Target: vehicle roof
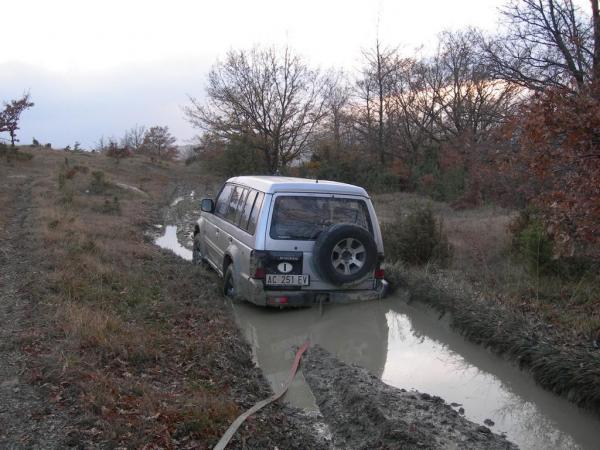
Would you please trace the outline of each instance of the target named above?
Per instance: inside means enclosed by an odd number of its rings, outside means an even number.
[[[240,176],[231,178],[227,182],[244,185],[266,193],[292,192],[325,193],[355,195],[368,197],[367,192],[361,187],[349,184],[332,181],[280,176]]]

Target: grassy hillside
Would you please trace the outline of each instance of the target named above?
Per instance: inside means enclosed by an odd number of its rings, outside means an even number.
[[[242,341],[224,299],[220,296],[217,276],[156,248],[149,231],[162,222],[161,207],[168,204],[177,184],[206,185],[207,176],[200,177],[196,170],[175,162],[154,164],[141,157],[115,161],[100,155],[36,150],[32,160],[14,160],[0,165],[0,179],[19,181],[14,186],[7,182],[0,191],[0,205],[12,194],[11,188],[26,186],[28,194],[9,214],[25,207],[29,212],[22,226],[28,243],[16,257],[26,259],[31,270],[18,288],[31,303],[31,324],[15,339],[27,356],[27,378],[41,390],[54,410],[67,411],[73,425],[63,445],[144,448],[210,448],[234,418],[251,404],[269,395],[269,387],[251,360],[249,347]],[[287,448],[319,447],[300,422],[294,420],[284,406],[272,406],[250,420],[239,432],[233,445],[260,448],[276,445]]]

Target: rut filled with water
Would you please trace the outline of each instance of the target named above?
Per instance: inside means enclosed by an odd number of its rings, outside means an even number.
[[[365,368],[389,385],[409,390],[413,389],[440,397],[471,421],[488,426],[495,433],[504,434],[523,449],[600,449],[600,418],[537,386],[531,376],[510,362],[467,340],[450,328],[449,321],[418,302],[408,303],[408,293],[401,292],[383,300],[349,305],[326,305],[321,313],[318,307],[287,310],[266,309],[245,303],[235,303],[233,307],[238,324],[252,348],[254,359],[276,391],[286,378],[294,356],[294,349],[308,338],[312,344],[318,344],[345,363],[356,364]],[[198,206],[192,193],[174,200],[165,219],[167,226],[154,233],[156,245],[172,251],[187,261],[191,260],[191,225],[198,215]],[[317,410],[315,399],[300,371],[284,400],[290,404],[308,410]]]
[[[408,304],[406,294],[399,294],[380,301],[348,305],[326,305],[321,316],[319,308],[292,310],[270,310],[247,304],[234,304],[236,319],[252,348],[255,360],[275,390],[284,381],[294,355],[293,348],[308,338],[312,344],[318,344],[345,362],[360,365],[379,377],[387,384],[400,388],[417,390],[441,397],[472,421],[489,426],[496,433],[505,433],[508,439],[524,449],[570,448],[596,449],[600,441],[600,419],[536,385],[531,376],[509,362],[470,342],[449,328],[449,321],[418,303]],[[315,399],[300,373],[285,398],[288,403],[309,410],[316,409]]]

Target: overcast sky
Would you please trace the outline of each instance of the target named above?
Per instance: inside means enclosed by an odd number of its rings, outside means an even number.
[[[121,0],[54,1],[8,0],[2,5],[2,30],[5,45],[0,55],[0,100],[6,100],[17,97],[28,89],[36,106],[23,114],[19,136],[22,143],[30,143],[33,137],[57,147],[80,142],[89,148],[101,136],[120,136],[124,130],[134,125],[168,125],[181,144],[196,134],[184,119],[181,108],[187,101],[187,94],[199,97],[203,95],[207,71],[213,63],[229,49],[248,48],[254,45],[289,45],[315,66],[344,68],[351,73],[360,66],[360,50],[373,45],[378,30],[383,44],[401,47],[408,55],[420,44],[432,44],[440,31],[457,29],[471,25],[492,31],[496,29],[500,0],[307,0],[292,2],[284,0],[197,0],[143,1]]]

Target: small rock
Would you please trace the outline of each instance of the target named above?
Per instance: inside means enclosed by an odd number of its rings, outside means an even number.
[[[482,425],[477,428],[478,433],[479,432],[485,434],[491,434],[491,430],[485,426]]]
[[[460,407],[458,411],[460,413],[458,414],[464,415],[465,411],[464,408]]]
[[[421,395],[421,399],[425,400],[429,400],[431,399],[431,395],[426,393],[422,393]]]
[[[490,418],[484,420],[484,424],[488,426],[494,426],[495,424]]]

